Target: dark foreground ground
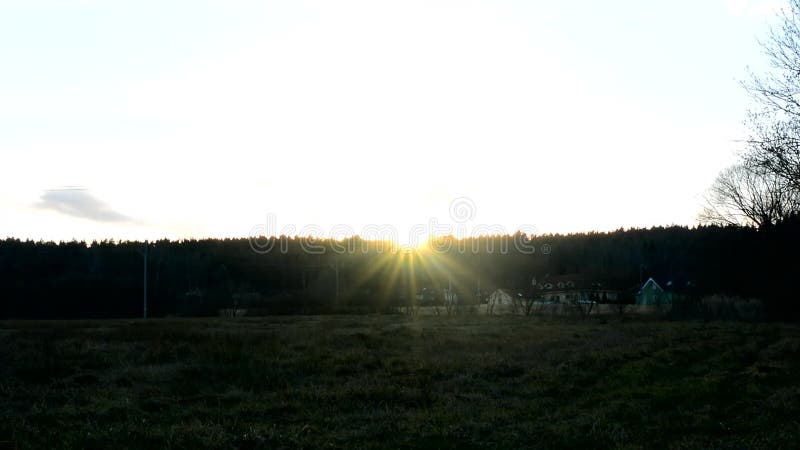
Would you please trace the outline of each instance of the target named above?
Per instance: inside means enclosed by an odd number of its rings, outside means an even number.
[[[646,448],[671,447],[704,448],[795,448],[800,439],[800,326],[729,323],[631,322],[547,322],[521,317],[431,317],[414,320],[393,316],[286,317],[245,320],[176,320],[65,322],[0,322],[0,442],[0,448],[118,448],[133,447],[166,448],[428,447],[449,448],[494,447]]]

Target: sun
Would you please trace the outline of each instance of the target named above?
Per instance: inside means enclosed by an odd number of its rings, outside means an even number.
[[[398,248],[403,251],[418,251],[426,248],[430,238],[428,232],[420,227],[411,226],[404,230],[403,228],[397,226],[398,232],[393,238]]]

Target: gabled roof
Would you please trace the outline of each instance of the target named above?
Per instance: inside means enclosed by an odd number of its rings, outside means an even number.
[[[580,274],[570,274],[566,275],[551,276],[547,275],[541,279],[537,279],[536,288],[540,290],[555,291],[595,289],[600,287],[600,283],[594,282],[587,276]]]
[[[648,285],[652,285],[656,288],[661,291],[663,291],[663,290],[659,284],[651,277],[646,281],[642,287],[641,287],[639,292],[642,292]]]
[[[513,289],[507,288],[497,288],[494,292],[498,291],[511,297],[517,296],[520,295],[519,291]]]

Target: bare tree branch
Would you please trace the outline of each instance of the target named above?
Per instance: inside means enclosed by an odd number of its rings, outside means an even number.
[[[758,171],[766,171],[782,179],[795,190],[800,190],[800,0],[789,0],[789,5],[778,14],[779,26],[771,29],[768,39],[761,43],[763,49],[770,62],[771,70],[761,76],[751,72],[750,81],[742,84],[761,108],[750,112],[747,122],[751,131],[751,136],[747,139],[748,149],[743,163]]]
[[[725,170],[719,175],[706,196],[706,204],[699,218],[702,223],[723,225],[754,226],[761,228],[772,226],[793,216],[800,212],[800,192],[782,178],[769,171],[742,164],[737,164]]]

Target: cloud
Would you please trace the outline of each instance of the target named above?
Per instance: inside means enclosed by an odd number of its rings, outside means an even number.
[[[136,223],[137,221],[112,209],[109,205],[91,195],[86,189],[78,188],[67,188],[63,189],[51,190],[45,192],[40,198],[39,202],[36,206],[40,208],[55,211],[66,215],[99,222],[116,223]]]

